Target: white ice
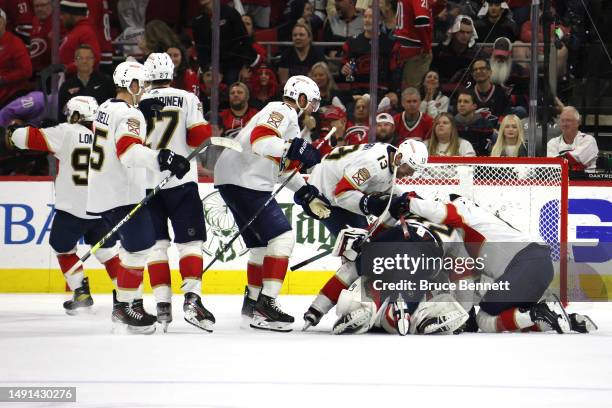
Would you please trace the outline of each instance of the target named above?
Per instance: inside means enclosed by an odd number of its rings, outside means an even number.
[[[181,296],[174,297],[174,320],[167,334],[141,335],[111,335],[111,295],[95,295],[95,313],[74,317],[65,315],[60,304],[67,296],[2,294],[0,298],[0,386],[77,386],[77,406],[100,407],[381,407],[385,404],[401,407],[612,407],[612,304],[572,304],[570,310],[589,314],[601,329],[590,335],[540,333],[518,334],[465,334],[453,336],[395,336],[389,335],[331,336],[329,330],[335,317],[333,310],[320,325],[306,332],[301,332],[301,317],[311,300],[310,296],[281,296],[282,307],[296,317],[295,331],[288,333],[271,333],[239,328],[242,296],[205,296],[204,302],[216,316],[218,322],[213,335],[202,332],[183,321]],[[10,407],[55,406],[47,403],[26,404],[0,403]],[[154,313],[152,296],[145,296],[145,307]],[[67,402],[58,406],[76,406]]]

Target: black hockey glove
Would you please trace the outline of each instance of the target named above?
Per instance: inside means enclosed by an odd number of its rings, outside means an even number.
[[[291,143],[288,150],[286,154],[287,159],[300,161],[303,165],[303,169],[307,169],[321,162],[321,153],[307,141],[303,139],[299,138],[295,138],[289,143]]]
[[[175,153],[168,149],[161,149],[159,152],[157,157],[160,169],[160,171],[164,171],[168,170],[179,179],[182,179],[187,173],[190,169],[190,164],[188,160],[184,157]]]
[[[372,193],[370,194],[364,194],[360,201],[359,205],[360,209],[365,215],[369,215],[380,216],[384,211],[386,206],[389,199],[389,195],[381,193]]]
[[[150,98],[139,101],[138,108],[142,113],[146,120],[148,125],[149,125],[152,120],[157,117],[158,113],[162,111],[165,106],[165,103],[158,99],[154,98]]]
[[[389,208],[389,212],[392,217],[399,219],[403,215],[410,211],[410,199],[417,195],[413,192],[407,192],[399,196],[395,196],[392,200]]]
[[[8,129],[9,128],[0,127],[0,153],[7,152],[14,150],[15,148],[10,137],[11,133],[12,135],[12,130]]]
[[[318,189],[312,185],[306,184],[294,193],[294,199],[295,203],[301,206],[306,214],[315,219],[319,220],[324,219],[329,217],[331,212],[330,207],[330,203],[328,199],[319,193]]]

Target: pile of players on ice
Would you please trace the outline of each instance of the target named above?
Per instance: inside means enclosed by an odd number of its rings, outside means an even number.
[[[548,246],[534,241],[466,198],[453,196],[441,201],[423,199],[413,193],[393,194],[396,179],[417,175],[428,165],[426,145],[410,139],[397,147],[383,143],[338,147],[325,157],[301,136],[298,121],[304,111],[317,112],[320,100],[319,88],[309,77],[292,76],[284,86],[283,101],[269,103],[231,141],[212,136],[212,128],[203,118],[202,106],[195,95],[170,87],[175,67],[167,53],[153,53],[143,65],[133,61],[119,64],[113,75],[118,95],[98,106],[92,97],[74,96],[66,105],[69,122],[46,128],[10,127],[0,133],[0,149],[31,149],[51,152],[61,161],[56,183],[56,211],[49,240],[74,297],[63,304],[68,315],[90,308],[93,302],[76,245],[83,236],[91,252],[105,267],[114,284],[112,321],[119,332],[152,333],[159,324],[165,332],[173,316],[167,251],[171,244],[168,223],[172,224],[182,280],[184,320],[198,328],[212,333],[216,318],[201,303],[202,245],[206,238],[204,213],[198,192],[196,167],[188,161],[209,144],[224,148],[215,167],[214,182],[241,231],[246,246],[250,249],[242,314],[252,328],[284,332],[291,330],[295,318],[284,312],[277,301],[295,242],[290,223],[272,194],[278,182],[295,192],[294,200],[310,216],[322,222],[337,240],[333,253],[344,261],[304,314],[304,330],[319,323],[334,306],[339,317],[332,329],[335,334],[383,331],[402,334],[521,331],[591,332],[598,328],[588,316],[567,313],[559,300],[548,292],[554,273]],[[383,297],[360,275],[360,248],[367,242],[425,242],[433,256],[482,256],[486,261],[480,274],[458,274],[440,270],[417,270],[417,277],[429,281],[508,282],[509,291],[411,291],[409,295]],[[142,278],[146,266],[157,305],[157,315],[149,314],[142,305]],[[308,183],[299,174],[299,170],[311,169]],[[481,243],[514,243],[502,248]],[[368,217],[378,220],[369,227]]]

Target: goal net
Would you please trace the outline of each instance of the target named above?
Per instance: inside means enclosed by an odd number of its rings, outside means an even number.
[[[431,157],[427,168],[416,176],[400,179],[397,188],[402,191],[414,191],[425,198],[448,201],[448,194],[459,194],[472,200],[482,207],[487,209],[516,228],[549,245],[556,273],[555,286],[563,302],[567,303],[567,273],[566,268],[568,181],[567,163],[563,160],[555,158],[442,157]]]

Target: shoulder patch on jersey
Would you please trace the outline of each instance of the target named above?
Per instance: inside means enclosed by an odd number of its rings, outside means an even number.
[[[201,113],[203,114],[203,106],[201,102],[198,102],[197,106],[197,110]]]
[[[130,118],[127,120],[128,132],[133,133],[139,136],[140,136],[140,122],[138,119],[134,118]]]
[[[267,118],[267,123],[273,126],[278,129],[279,128],[281,123],[284,118],[284,115],[278,112],[274,111],[272,112],[271,112],[268,119]]]
[[[367,168],[360,168],[356,173],[351,176],[352,180],[356,183],[357,186],[360,186],[364,184],[367,180],[371,178],[371,174]]]

